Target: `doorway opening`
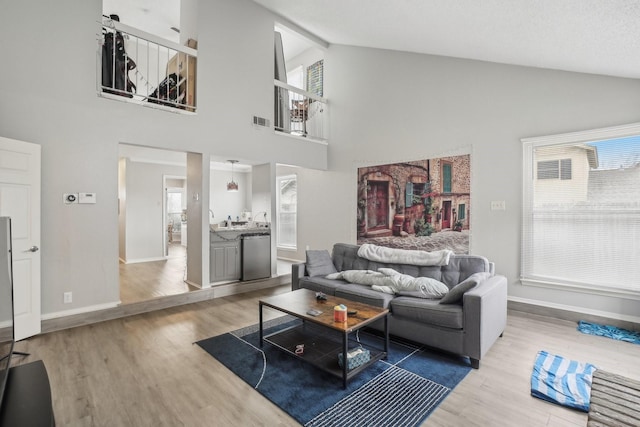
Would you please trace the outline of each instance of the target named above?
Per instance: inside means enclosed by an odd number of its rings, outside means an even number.
[[[187,172],[186,153],[125,144],[119,144],[119,197],[120,201],[119,218],[120,297],[121,305],[145,301],[158,297],[181,294],[198,288],[186,284],[187,263],[186,252],[186,180]]]
[[[186,257],[187,235],[186,185],[186,178],[181,176],[164,176],[164,183],[165,194],[164,203],[164,216],[165,222],[164,227],[167,231],[165,237],[165,256],[169,258]]]

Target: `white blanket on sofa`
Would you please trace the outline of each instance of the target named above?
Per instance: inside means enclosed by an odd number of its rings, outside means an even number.
[[[454,253],[450,250],[441,250],[430,252],[418,250],[412,250],[398,249],[368,244],[362,244],[358,250],[358,256],[372,261],[388,263],[405,264],[424,266],[439,266],[448,265],[449,261],[449,257]]]
[[[449,290],[445,284],[434,279],[426,277],[414,277],[400,273],[390,268],[380,268],[377,272],[369,270],[347,270],[327,275],[326,278],[331,279],[342,279],[348,282],[371,286],[373,290],[390,294],[402,294],[424,298],[442,298]]]

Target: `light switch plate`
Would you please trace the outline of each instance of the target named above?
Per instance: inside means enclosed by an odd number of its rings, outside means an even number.
[[[96,194],[94,193],[79,193],[79,203],[82,204],[95,204],[96,202]]]

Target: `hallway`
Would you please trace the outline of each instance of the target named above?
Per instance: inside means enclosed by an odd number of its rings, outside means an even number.
[[[121,304],[129,304],[144,301],[163,296],[176,295],[199,289],[186,283],[186,246],[181,245],[178,241],[169,244],[169,257],[165,260],[128,264],[120,263],[119,267],[120,277],[120,298]],[[292,262],[277,260],[277,276],[290,275]]]

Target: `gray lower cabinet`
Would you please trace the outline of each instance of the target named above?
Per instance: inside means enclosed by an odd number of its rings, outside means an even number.
[[[241,265],[240,240],[232,240],[234,241],[211,242],[210,245],[210,282],[214,282],[228,280],[239,280],[241,275]]]

